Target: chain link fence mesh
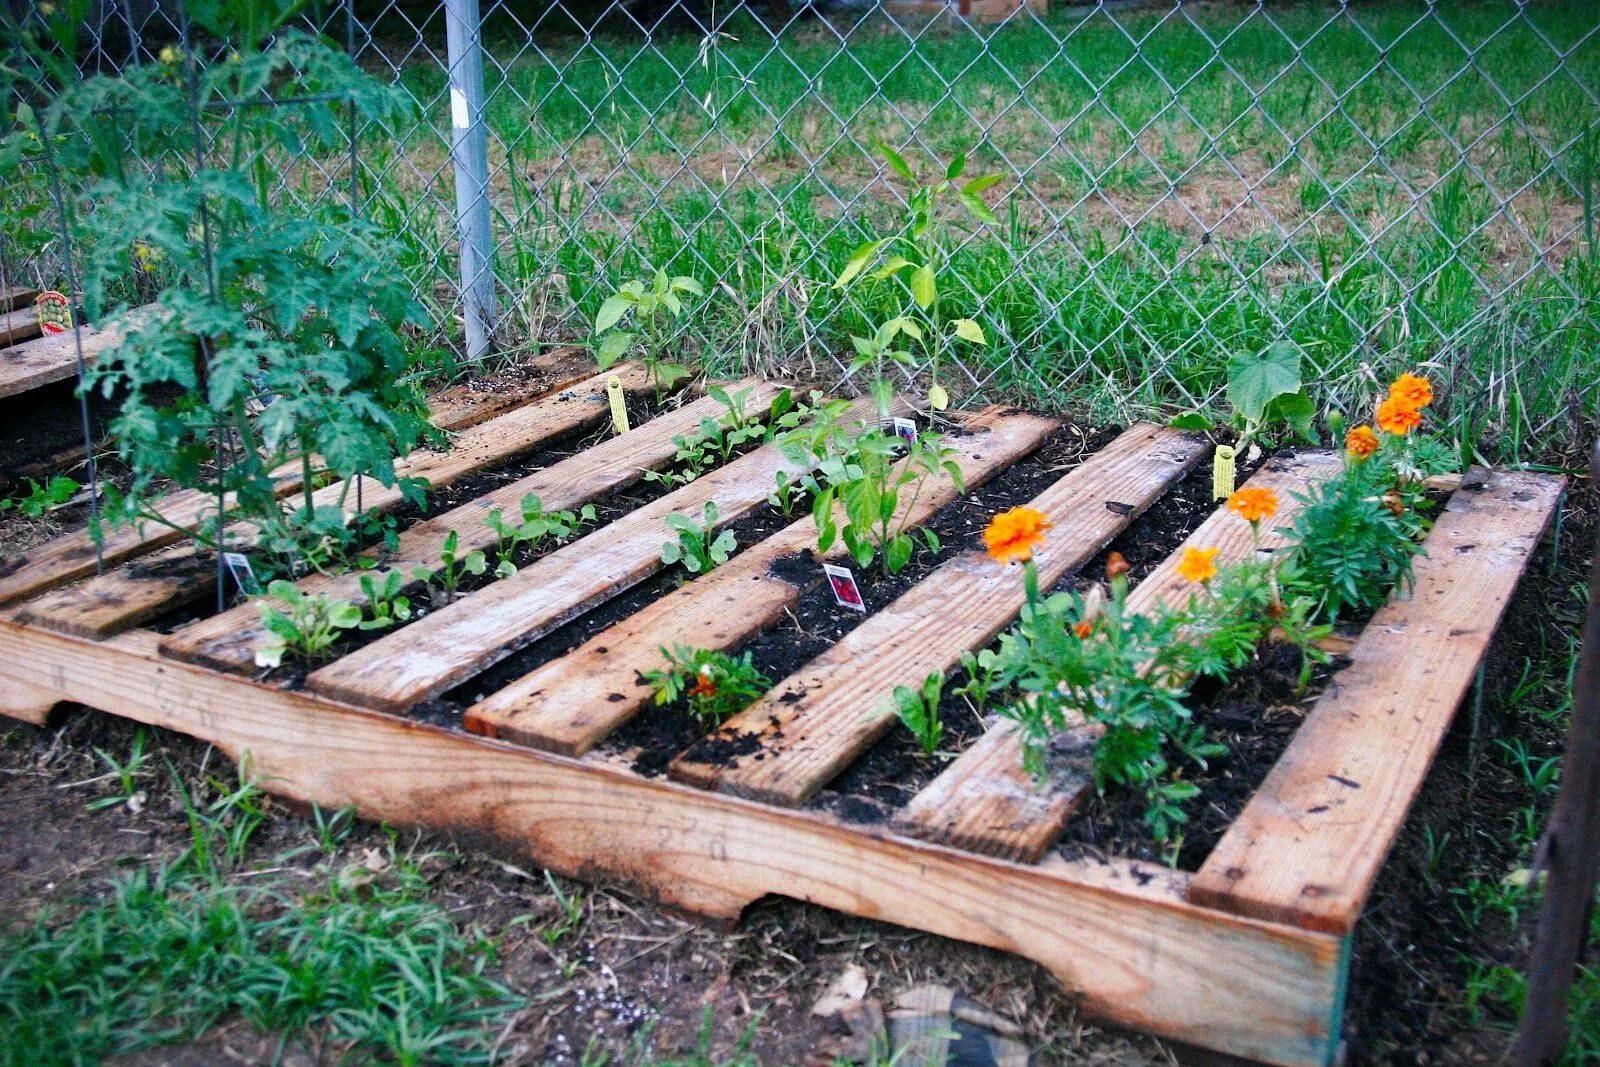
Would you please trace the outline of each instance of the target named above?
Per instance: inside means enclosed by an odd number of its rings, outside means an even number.
[[[701,280],[710,295],[679,322],[673,343],[714,371],[759,370],[837,385],[848,376],[851,340],[906,306],[909,293],[897,278],[836,288],[833,279],[862,240],[903,226],[910,188],[878,147],[890,145],[931,179],[960,154],[970,175],[1000,175],[983,195],[998,221],[961,225],[941,277],[941,310],[978,319],[989,343],[964,347],[947,381],[954,393],[1123,419],[1222,406],[1228,358],[1289,339],[1300,348],[1318,401],[1360,417],[1376,383],[1401,368],[1427,367],[1452,427],[1493,459],[1549,455],[1592,433],[1600,400],[1600,271],[1593,236],[1600,111],[1600,10],[1586,3],[1352,4],[1114,3],[1049,8],[1000,0],[899,0],[864,7],[637,0],[621,3],[485,1],[480,26],[498,351],[514,354],[554,342],[587,342],[598,305],[623,282],[661,269]],[[276,192],[308,205],[350,195],[353,165],[359,211],[391,234],[444,343],[459,347],[462,309],[444,4],[396,0],[331,6],[309,21],[411,99],[403,122],[357,129],[348,159],[276,153]],[[85,65],[98,71],[156,59],[175,33],[171,4],[147,0],[100,7]]]

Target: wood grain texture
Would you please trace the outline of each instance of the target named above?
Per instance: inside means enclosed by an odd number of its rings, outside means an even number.
[[[351,805],[366,817],[403,827],[422,825],[511,847],[534,863],[574,877],[615,879],[662,903],[730,919],[747,903],[771,893],[1017,953],[1048,967],[1097,1017],[1210,1048],[1294,1067],[1323,1063],[1336,1036],[1341,946],[1336,938],[1200,909],[1182,900],[1183,877],[1133,865],[1055,864],[1033,869],[840,824],[822,815],[782,810],[389,717],[157,657],[152,634],[134,633],[97,643],[0,621],[0,692],[16,685],[214,742],[271,792],[330,811]]]
[[[1471,471],[1425,540],[1426,555],[1415,562],[1415,586],[1408,598],[1392,600],[1373,617],[1350,653],[1351,664],[1335,676],[1254,797],[1208,857],[1191,886],[1191,899],[1221,909],[1341,935],[1351,930],[1459,704],[1464,699],[1507,605],[1559,501],[1565,480],[1551,475]]]
[[[430,421],[441,429],[453,431],[473,426],[550,394],[573,386],[596,373],[594,361],[582,349],[564,347],[519,363],[508,371],[443,389],[429,398]]]
[[[573,509],[640,480],[646,471],[666,466],[676,455],[674,436],[694,433],[702,418],[717,418],[725,409],[708,396],[657,417],[625,434],[614,436],[584,451],[402,531],[394,550],[374,549],[365,554],[379,562],[373,573],[396,571],[406,578],[402,593],[409,596],[422,585],[410,577],[415,567],[437,567],[445,541],[453,531],[458,535],[458,553],[495,547],[498,537],[483,521],[497,508],[508,516],[518,515],[522,498],[530,493],[539,497],[546,513]],[[254,652],[267,636],[256,604],[248,603],[175,631],[161,643],[162,654],[244,674],[255,670]],[[295,583],[306,594],[362,601],[361,572],[338,575],[313,574]],[[769,404],[779,388],[750,378],[729,388],[748,391],[752,407]]]
[[[511,577],[485,587],[308,675],[305,686],[310,690],[358,705],[399,712],[449,689],[593,607],[663,569],[661,546],[675,537],[665,526],[666,517],[678,512],[700,522],[705,502],[716,501],[719,530],[761,505],[772,491],[777,471],[798,475],[803,469],[785,458],[776,444],[766,445],[543,557]],[[871,401],[854,401],[843,418],[861,420],[875,417]]]
[[[42,332],[37,315],[37,310],[32,304],[0,315],[0,347],[14,346],[41,336]]]
[[[23,610],[28,621],[85,636],[102,637],[139,624],[177,606],[202,598],[215,589],[215,557],[208,563],[198,559],[193,545],[186,541],[63,590],[49,592],[28,603]],[[577,389],[565,391],[458,433],[445,451],[417,451],[394,464],[398,476],[423,478],[433,487],[444,487],[467,475],[495,465],[551,439],[597,422],[609,411],[601,376],[594,376]],[[359,493],[339,482],[317,489],[313,495],[316,506],[342,506],[353,514],[358,500],[368,512],[386,513],[404,501],[400,489],[364,476],[353,482]],[[650,388],[648,372],[639,365],[620,368],[625,390],[638,394]],[[254,526],[243,521],[229,524],[225,532],[230,548],[249,544],[258,533]]]
[[[557,393],[501,418],[511,422],[471,423],[448,452],[417,452],[395,464],[398,472],[428,477],[437,484],[440,476],[426,469],[442,462],[441,457],[475,452],[487,463],[495,452],[505,455],[496,438],[528,439],[534,429],[547,435],[573,431],[598,422],[609,413],[603,394],[604,376],[596,374],[575,388]],[[0,605],[10,604],[94,574],[96,567],[95,545],[85,530],[55,538],[0,562]],[[106,531],[100,553],[107,568],[184,540],[183,534],[166,526],[148,523]],[[152,502],[160,514],[178,527],[193,528],[216,510],[216,497],[195,491],[179,491]],[[631,364],[616,368],[627,389],[640,394],[649,388],[645,369]],[[300,489],[298,466],[275,470],[277,492],[282,496]],[[544,419],[544,428],[523,426],[524,419]],[[158,563],[170,567],[171,554]]]
[[[683,752],[668,768],[674,780],[778,804],[801,805],[897,722],[888,705],[895,685],[918,686],[930,672],[946,673],[956,665],[962,652],[986,646],[1013,620],[1024,603],[1020,569],[992,562],[983,551],[971,550],[947,562],[724,725],[712,737],[718,741],[755,739],[755,751],[729,759],[716,754],[703,759],[704,741]],[[1031,501],[1057,524],[1035,555],[1041,587],[1046,589],[1084,564],[1206,454],[1210,445],[1169,429],[1143,425],[1132,428]]]
[[[727,649],[780,622],[783,614],[809,586],[768,571],[774,561],[816,548],[816,527],[809,516],[747,550],[712,573],[687,584],[467,709],[466,729],[569,755],[581,755],[639,712],[654,698],[654,690],[640,675],[661,665],[660,646],[678,644],[707,649]],[[969,491],[1040,445],[1058,424],[1055,420],[993,409],[962,420],[974,434],[950,440]],[[954,484],[943,475],[930,481],[915,501],[905,500],[896,513],[913,529],[957,496]],[[825,556],[835,559],[847,550],[841,539]],[[840,522],[844,522],[842,505],[836,506]],[[819,567],[812,585],[822,580]]]
[[[1011,722],[995,718],[985,733],[907,804],[895,821],[905,832],[979,853],[1035,863],[1055,841],[1092,786],[1092,778],[1080,767],[1069,765],[1041,784],[1022,768],[1023,748]],[[1188,583],[1175,571],[1186,547],[1216,547],[1219,563],[1248,557],[1253,546],[1249,525],[1223,506],[1205,520],[1180,547],[1130,592],[1125,609],[1134,614],[1149,614],[1166,601],[1179,604],[1188,594]],[[1275,528],[1290,522],[1301,507],[1289,494],[1304,491],[1310,480],[1324,478],[1339,470],[1339,459],[1335,453],[1305,453],[1291,460],[1271,460],[1245,483],[1252,487],[1273,489],[1280,498],[1280,513],[1263,528],[1259,547],[1266,552],[1281,548],[1286,541]],[[1060,746],[1067,751],[1090,751],[1098,731],[1088,723],[1064,734]]]
[[[39,337],[14,346],[0,353],[0,398],[9,397],[77,376],[78,342],[71,331],[64,333]],[[124,326],[118,325],[103,329],[84,327],[82,331],[82,353],[86,366],[91,365],[103,354],[117,345],[125,334]],[[137,317],[145,309],[137,309],[129,314]]]
[[[24,305],[32,305],[39,294],[39,290],[23,287],[0,289],[0,312],[9,312]]]

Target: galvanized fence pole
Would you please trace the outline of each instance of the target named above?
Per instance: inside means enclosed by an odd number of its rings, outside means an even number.
[[[495,283],[491,254],[490,207],[488,196],[487,134],[482,115],[484,101],[479,0],[445,0],[452,141],[452,158],[455,174],[457,227],[460,251],[460,274],[467,358],[472,361],[483,359],[490,351],[496,318]]]

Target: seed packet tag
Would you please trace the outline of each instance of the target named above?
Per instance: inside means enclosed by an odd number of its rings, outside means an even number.
[[[867,609],[852,572],[849,568],[825,563],[823,568],[835,597],[836,601],[840,606],[865,613]]]
[[[223,561],[239,590],[246,595],[253,596],[261,595],[262,590],[248,557],[240,553],[223,552]]]
[[[917,437],[917,427],[914,421],[908,418],[897,417],[892,420],[893,433],[908,443],[914,443]]]
[[[618,434],[629,432],[630,426],[623,390],[619,377],[615,375],[609,375],[606,380],[606,390],[609,401],[614,426]]]
[[[62,293],[55,291],[47,291],[36,297],[36,313],[41,332],[46,335],[60,334],[71,330],[73,325],[72,309],[69,301]]]
[[[1234,493],[1236,485],[1235,449],[1230,446],[1218,446],[1215,451],[1213,471],[1213,500],[1226,499]]]

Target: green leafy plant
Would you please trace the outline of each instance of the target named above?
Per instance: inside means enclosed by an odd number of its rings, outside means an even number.
[[[483,521],[497,536],[495,576],[502,578],[514,575],[518,568],[511,557],[521,548],[533,553],[547,537],[559,544],[568,541],[584,524],[596,521],[597,512],[593,504],[585,504],[576,512],[569,510],[545,513],[540,498],[535,494],[529,493],[523,497],[520,506],[521,522],[505,519],[500,508],[492,509]]]
[[[691,373],[689,366],[664,359],[675,322],[684,318],[690,311],[683,295],[704,298],[705,288],[689,276],[668,276],[665,270],[657,269],[649,280],[628,280],[602,302],[594,324],[596,361],[605,370],[638,348],[659,394]],[[633,326],[632,330],[620,329],[625,324]]]
[[[485,552],[475,549],[464,553],[460,552],[458,531],[450,530],[441,548],[439,565],[432,567],[416,566],[411,573],[413,578],[427,585],[430,598],[435,606],[444,606],[454,601],[460,586],[470,576],[481,576],[488,570]]]
[[[52,476],[44,485],[31,478],[27,479],[28,491],[20,497],[0,499],[0,512],[14,509],[24,516],[30,518],[41,518],[49,511],[66,503],[82,488],[76,480],[63,476]]]
[[[138,781],[145,773],[143,768],[149,757],[145,749],[146,735],[143,729],[136,731],[128,757],[124,760],[119,760],[101,748],[95,746],[94,751],[109,768],[118,782],[118,793],[92,801],[86,806],[89,812],[120,806],[127,806],[136,810],[143,802],[143,792],[138,786]]]
[[[401,594],[406,584],[401,572],[392,570],[384,575],[381,580],[371,574],[360,575],[359,586],[366,599],[365,617],[358,626],[363,630],[380,630],[392,628],[410,619],[412,612],[409,598]]]
[[[280,579],[269,583],[266,597],[257,602],[268,637],[256,650],[255,661],[258,666],[272,668],[279,667],[286,655],[309,663],[320,659],[339,638],[342,631],[359,627],[362,621],[362,609],[354,603],[334,600],[325,595],[306,594],[290,582]]]
[[[53,159],[69,193],[73,235],[84,254],[83,295],[91,318],[126,331],[123,340],[94,363],[85,386],[124,398],[111,427],[121,457],[134,470],[130,488],[107,501],[108,520],[166,524],[213,545],[227,516],[211,513],[203,525],[188,528],[160,513],[154,494],[171,486],[230,496],[232,514],[249,520],[292,572],[301,542],[325,546],[331,530],[344,530],[344,498],[332,522],[311,494],[329,476],[397,484],[394,461],[429,433],[419,376],[439,364],[437,353],[416,351],[404,334],[424,319],[386,241],[373,228],[331,200],[310,214],[288,208],[268,159],[278,144],[309,152],[342,151],[352,110],[362,123],[388,124],[402,116],[401,98],[318,37],[284,26],[299,4],[205,5],[192,13],[204,55],[226,59],[186,62],[176,49],[113,76],[71,77],[45,110],[22,115],[55,149]],[[124,290],[130,256],[141,265],[155,305],[146,314],[124,315],[116,294]],[[297,499],[281,502],[275,485],[284,466],[299,466],[303,488]],[[240,107],[227,102],[255,98],[267,87],[293,107]],[[34,48],[37,60],[54,68],[67,59],[58,50]],[[421,484],[405,481],[402,490],[420,502]],[[155,171],[133,161],[160,157]]]
[[[1277,341],[1258,352],[1234,355],[1228,360],[1226,397],[1234,412],[1232,427],[1240,433],[1234,448],[1242,454],[1259,438],[1265,436],[1277,441],[1295,438],[1312,443],[1317,442],[1314,403],[1303,388],[1301,349],[1291,341]],[[1187,429],[1210,429],[1212,420],[1196,411],[1175,418],[1172,425]]]
[[[966,681],[952,689],[952,693],[968,700],[977,714],[981,716],[986,714],[991,697],[1000,686],[995,652],[988,648],[975,653],[966,650],[961,653],[960,664]]]
[[[742,710],[763,695],[773,683],[753,666],[751,652],[735,657],[723,651],[675,645],[670,649],[661,647],[666,666],[644,673],[645,682],[655,689],[655,704],[664,706],[686,697],[691,714],[708,723],[716,723]]]
[[[919,361],[898,343],[902,337],[922,351],[922,364],[930,375],[929,403],[937,411],[948,406],[948,395],[938,376],[948,348],[957,341],[981,348],[988,345],[987,335],[974,316],[949,314],[946,297],[956,288],[951,279],[950,252],[958,239],[956,219],[970,220],[986,226],[999,223],[981,195],[1002,180],[999,174],[989,174],[961,182],[967,163],[966,153],[958,153],[943,169],[942,176],[930,182],[920,179],[903,155],[886,145],[878,146],[892,170],[908,184],[906,212],[899,232],[871,239],[855,249],[832,284],[836,290],[846,290],[864,280],[878,282],[896,279],[909,302],[867,337],[851,337],[857,354],[850,370],[872,365],[876,381],[882,379],[885,362],[914,364]]]
[[[945,682],[944,674],[932,671],[919,687],[895,686],[892,692],[893,712],[912,734],[926,758],[936,754],[944,732],[939,710]]]
[[[812,512],[818,532],[818,551],[825,552],[840,539],[857,565],[864,568],[880,557],[885,574],[898,573],[911,559],[914,548],[912,537],[905,531],[910,509],[926,486],[928,479],[945,473],[963,493],[965,477],[939,433],[920,433],[908,444],[899,437],[873,428],[852,441],[852,460],[823,475],[828,481],[815,497]],[[920,531],[929,551],[938,552],[941,544],[933,531],[924,527]],[[835,519],[834,501],[840,501],[846,518],[842,525]]]
[[[698,521],[690,516],[677,512],[667,515],[666,522],[668,530],[676,534],[677,540],[664,543],[661,558],[665,564],[681,563],[692,575],[706,573],[728,560],[737,547],[737,540],[729,529],[713,535],[717,525],[718,512],[714,501],[707,501],[704,506],[702,520]]]

